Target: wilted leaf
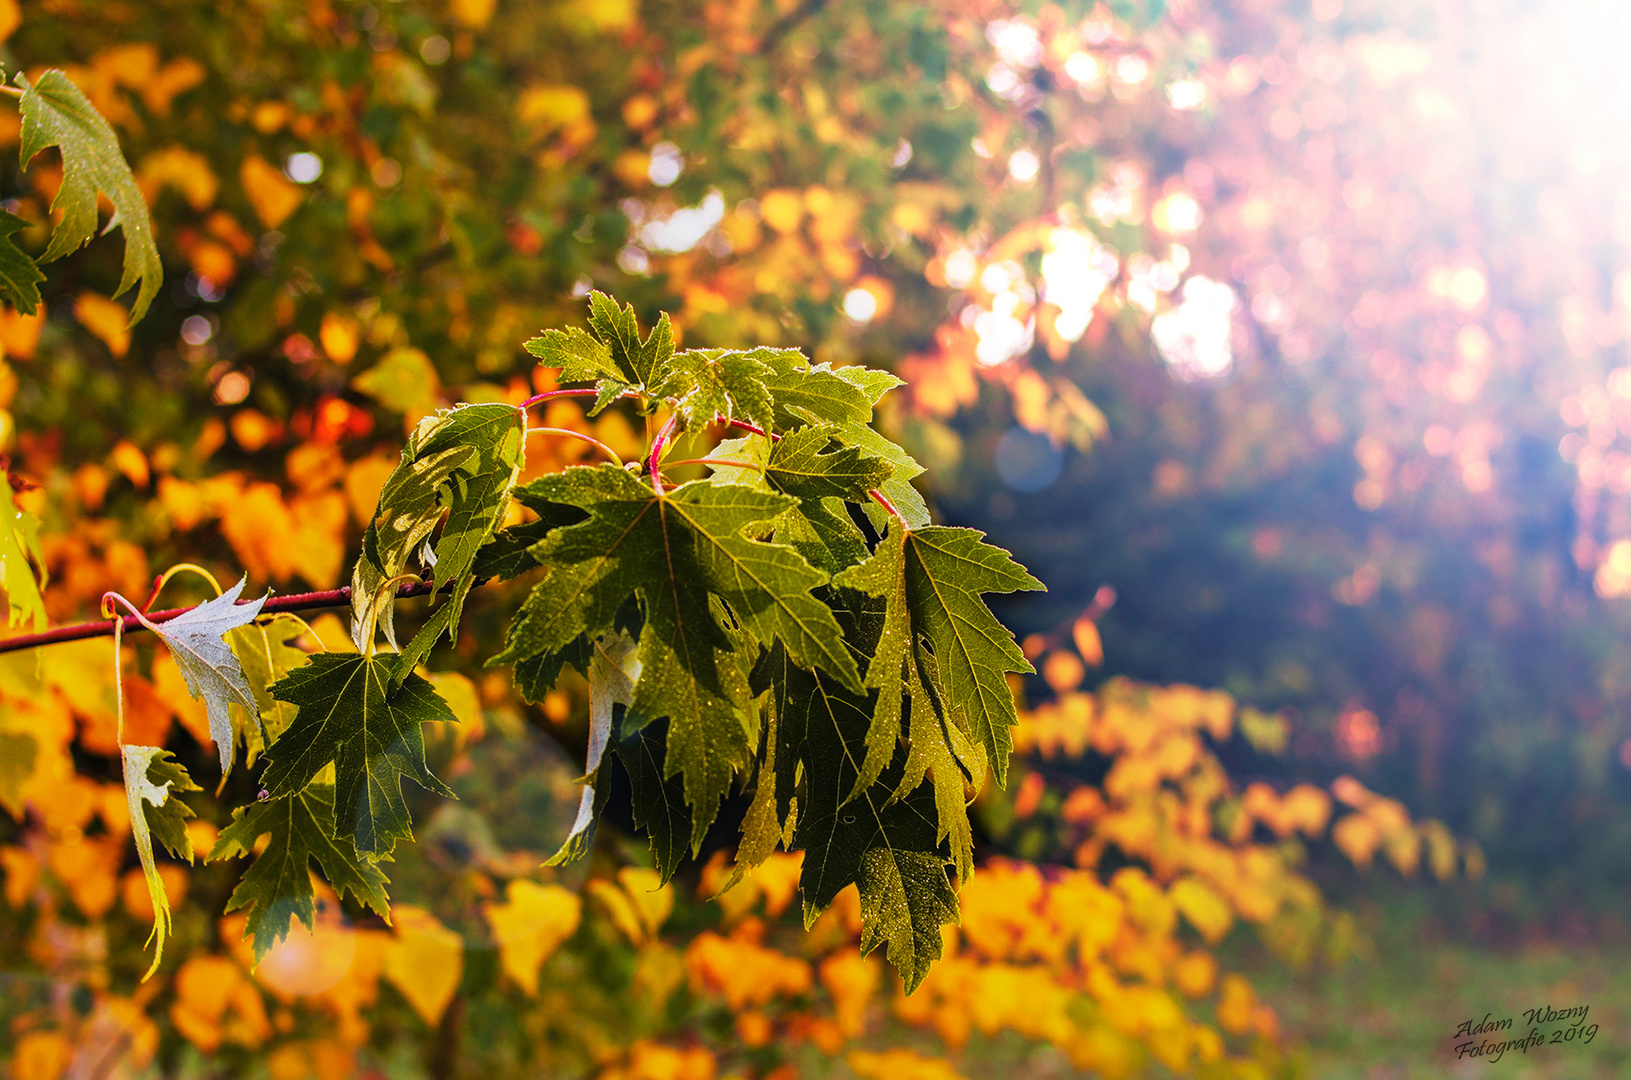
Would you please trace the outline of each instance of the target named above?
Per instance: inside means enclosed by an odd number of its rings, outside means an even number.
[[[216,744],[223,774],[231,770],[235,740],[228,707],[233,703],[255,715],[259,711],[239,661],[226,642],[225,635],[252,622],[259,615],[265,596],[240,605],[237,601],[248,579],[244,578],[217,597],[163,623],[153,623],[139,615],[141,622],[164,640],[194,699],[204,701],[209,719],[211,737]]]
[[[632,705],[633,689],[641,671],[636,642],[624,632],[603,635],[596,640],[586,674],[589,685],[590,727],[583,791],[576,817],[566,838],[555,854],[545,862],[546,867],[574,861],[586,854],[596,814],[608,788],[599,776],[603,756],[611,739],[614,704]]]
[[[132,832],[154,912],[154,927],[149,940],[156,942],[154,959],[143,979],[150,978],[161,962],[164,944],[171,931],[172,919],[166,892],[155,863],[152,841],[155,837],[177,857],[192,862],[193,852],[185,821],[194,815],[185,804],[171,796],[177,792],[199,790],[169,752],[157,747],[127,745],[121,748],[123,776]]]

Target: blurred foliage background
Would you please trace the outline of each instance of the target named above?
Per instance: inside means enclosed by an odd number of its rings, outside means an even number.
[[[544,387],[518,344],[541,327],[579,323],[590,287],[672,313],[685,345],[798,344],[819,361],[864,361],[907,378],[885,422],[928,466],[924,485],[943,520],[985,528],[1051,588],[1000,607],[1044,672],[1022,690],[1056,734],[1029,744],[1034,776],[986,797],[985,852],[1104,871],[1135,864],[1172,883],[1147,833],[1083,850],[1105,827],[1085,801],[1130,753],[1090,703],[1173,681],[1226,691],[1228,722],[1206,729],[1235,806],[1259,783],[1257,841],[1340,903],[1398,905],[1406,887],[1344,870],[1383,849],[1400,872],[1448,849],[1448,878],[1487,859],[1487,876],[1433,892],[1436,923],[1482,949],[1531,940],[1622,941],[1630,845],[1631,364],[1631,199],[1622,137],[1627,17],[1598,4],[1471,0],[1118,0],[1114,4],[858,0],[379,0],[44,0],[0,3],[7,71],[63,67],[115,126],[151,205],[168,276],[163,296],[133,330],[114,300],[121,246],[109,238],[53,268],[42,318],[1,315],[3,439],[19,504],[42,515],[52,622],[88,617],[104,588],[143,597],[156,570],[188,558],[287,592],[339,585],[406,427],[445,402],[521,399]],[[26,770],[0,771],[8,908],[0,938],[22,974],[5,974],[15,1073],[56,1077],[72,1063],[46,1043],[105,1012],[69,985],[161,1018],[141,1068],[196,1069],[222,1042],[256,1049],[231,1069],[350,1070],[363,1044],[441,1076],[477,1067],[448,1048],[546,1041],[590,999],[499,1020],[479,996],[499,979],[489,938],[452,1010],[401,1002],[335,1061],[222,967],[196,993],[216,1002],[214,1043],[133,982],[139,919],[100,944],[42,946],[37,868],[75,878]],[[541,757],[533,778],[467,797],[400,880],[443,933],[466,934],[439,904],[469,888],[468,903],[554,903],[515,889],[563,821],[583,732],[581,693],[523,711],[479,664],[501,632],[496,612],[473,602],[457,656],[437,659],[480,723]],[[574,941],[584,979],[616,941],[632,986],[718,990],[674,951],[724,915],[699,905],[667,952],[640,951],[663,923],[629,887],[625,922]],[[1363,838],[1275,817],[1304,780],[1362,813],[1371,791],[1444,823],[1410,855],[1390,809]],[[83,777],[108,773],[109,729],[88,653],[60,669],[60,750]],[[30,251],[43,247],[60,168],[46,154],[0,180]],[[585,1026],[564,1070],[703,1078],[704,1065],[594,1043]],[[184,756],[201,754],[166,661],[142,653],[135,690]],[[641,1030],[781,1046],[727,993],[734,1019],[654,1018]],[[212,867],[177,924],[204,957],[230,880]],[[1310,934],[1269,933],[1293,959],[1342,936],[1316,889]],[[593,877],[610,897],[639,848],[606,839]],[[1219,1028],[1268,1039],[1271,1022],[1219,997]],[[592,429],[620,451],[643,436],[613,412]],[[74,934],[101,925],[112,897],[62,912]],[[578,460],[566,443],[532,455],[529,474]],[[556,790],[526,816],[511,808],[545,774]],[[850,1057],[848,1068],[902,1076],[907,1063]],[[756,1076],[794,1065],[767,1052],[738,1063]],[[76,828],[101,837],[91,789]],[[569,402],[545,422],[588,428]],[[356,1020],[368,994],[324,1014]],[[1178,782],[1188,763],[1129,791]],[[1292,1067],[1265,1049],[1251,1068]],[[825,983],[840,1001],[855,973]],[[18,705],[0,734],[28,726]]]

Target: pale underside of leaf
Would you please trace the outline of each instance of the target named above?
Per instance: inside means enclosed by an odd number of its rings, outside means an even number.
[[[575,819],[559,850],[544,864],[550,866],[570,863],[586,854],[600,792],[607,786],[599,776],[603,757],[611,739],[614,705],[630,706],[633,701],[633,689],[641,671],[636,642],[625,633],[620,632],[615,635],[602,635],[595,643],[587,674],[589,687],[590,729],[583,790]]]
[[[227,634],[254,621],[266,600],[265,596],[243,604],[237,602],[246,584],[246,577],[219,596],[159,625],[141,620],[165,642],[194,699],[204,701],[213,741],[216,745],[223,775],[230,771],[236,741],[228,707],[235,704],[253,714],[258,714],[256,702],[241,664],[224,638]]]

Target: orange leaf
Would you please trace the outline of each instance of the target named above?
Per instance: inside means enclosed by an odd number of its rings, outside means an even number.
[[[284,177],[280,170],[257,155],[250,155],[244,159],[240,168],[240,179],[245,195],[263,224],[269,229],[275,229],[294,212],[304,198],[300,188]]]

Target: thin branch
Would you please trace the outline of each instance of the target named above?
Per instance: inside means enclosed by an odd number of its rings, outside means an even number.
[[[685,465],[701,464],[710,466],[736,468],[756,470],[761,472],[765,471],[765,466],[757,463],[738,461],[722,458],[703,457],[670,461],[666,463],[667,467],[674,468]]]
[[[109,636],[113,634],[114,620],[109,619],[61,627],[36,634],[24,635],[0,640],[0,653],[9,652],[63,642]],[[261,608],[262,615],[345,606],[350,603],[350,587],[269,598]],[[429,594],[434,587],[429,583],[405,585],[397,590],[396,599],[404,599]],[[160,624],[184,614],[193,608],[178,608],[153,613],[145,617],[147,623]],[[132,615],[118,620],[123,633],[131,633],[146,629],[141,620]],[[451,591],[455,583],[449,582],[442,591]],[[254,602],[240,599],[239,604]]]
[[[525,409],[542,402],[563,397],[596,397],[601,392],[596,388],[567,388],[541,392],[521,402],[518,408]],[[619,395],[619,399],[638,399],[642,396],[636,391],[628,390]]]
[[[528,435],[538,432],[542,432],[569,437],[583,441],[597,448],[608,456],[621,468],[625,464],[620,456],[608,445],[586,434],[569,429],[548,427],[528,428]]]

